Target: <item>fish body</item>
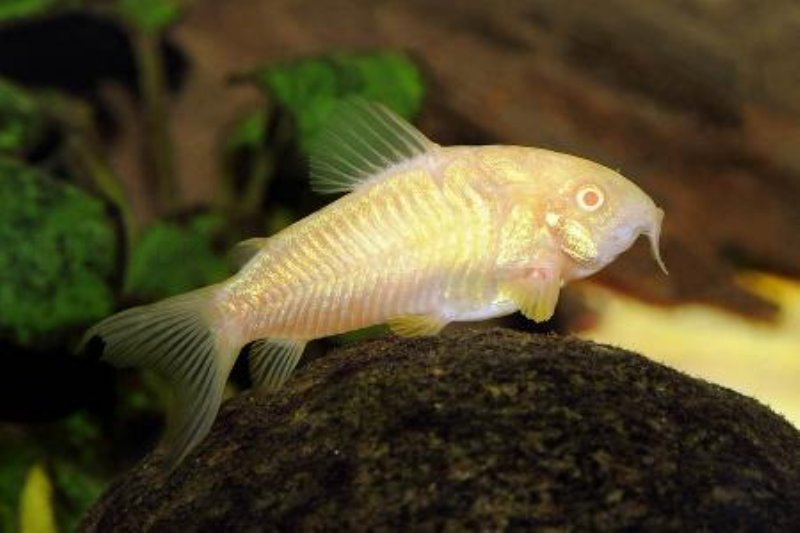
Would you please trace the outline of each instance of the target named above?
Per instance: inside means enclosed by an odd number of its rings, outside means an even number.
[[[484,319],[519,311],[535,321],[546,320],[552,315],[563,283],[595,273],[630,246],[641,233],[649,236],[659,265],[658,240],[663,213],[642,190],[614,171],[584,159],[545,150],[516,146],[440,147],[384,108],[357,102],[344,109],[312,154],[312,184],[321,192],[348,192],[345,196],[269,238],[248,240],[241,246],[249,258],[239,272],[223,283],[115,315],[91,329],[85,339],[100,335],[106,343],[104,358],[119,366],[151,366],[169,378],[178,386],[178,419],[169,440],[175,463],[207,432],[218,409],[225,380],[242,346],[255,341],[249,355],[254,384],[268,390],[280,386],[289,376],[309,340],[387,322],[398,335],[434,335],[450,322]]]
[[[498,221],[507,201],[496,176],[474,172],[480,159],[468,148],[445,148],[420,157],[341,199],[265,241],[261,250],[219,294],[229,309],[240,309],[239,302],[249,302],[240,314],[251,338],[275,337],[313,339],[387,322],[396,317],[420,315],[435,317],[443,322],[491,316],[501,299],[497,277],[499,252],[502,244]],[[502,310],[506,313],[514,311],[509,302],[503,302]]]
[[[346,332],[403,317],[429,316],[429,323],[485,319],[517,311],[513,284],[521,277],[546,268],[557,285],[591,273],[595,269],[580,262],[580,258],[561,249],[557,233],[546,221],[555,215],[552,196],[564,182],[561,173],[541,173],[543,167],[568,164],[572,173],[577,165],[596,172],[596,164],[543,150],[511,146],[435,148],[333,203],[263,242],[256,256],[220,290],[220,307],[242,328],[245,341],[271,337],[306,340]],[[531,315],[538,320],[550,318],[551,306]]]

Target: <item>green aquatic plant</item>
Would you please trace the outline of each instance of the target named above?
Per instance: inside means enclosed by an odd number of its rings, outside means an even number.
[[[256,72],[253,78],[280,106],[291,113],[297,124],[299,142],[305,148],[320,130],[329,115],[342,100],[354,96],[384,104],[404,118],[411,119],[419,112],[424,94],[424,86],[419,68],[404,54],[392,50],[366,53],[337,53],[268,66]]]
[[[39,141],[45,127],[45,120],[37,101],[29,92],[5,80],[0,79],[0,140],[0,155],[22,156]]]
[[[368,52],[336,52],[263,66],[237,79],[256,84],[265,96],[265,107],[246,113],[232,130],[225,145],[226,187],[221,198],[227,209],[245,217],[253,217],[257,214],[276,172],[278,158],[297,147],[303,157],[331,113],[342,101],[355,97],[382,103],[406,119],[413,119],[421,108],[425,90],[421,71],[407,55],[395,51],[377,50]]]
[[[123,17],[142,29],[155,33],[162,31],[174,23],[182,12],[186,2],[182,0],[4,0],[0,5],[0,22],[35,18],[54,14],[60,11],[83,9],[92,9],[100,13],[113,14]]]
[[[107,484],[107,475],[102,472],[104,466],[97,456],[103,445],[103,436],[98,425],[84,413],[78,412],[57,422],[9,431],[0,426],[0,531],[25,531],[24,524],[38,521],[39,516],[55,517],[57,530],[64,531],[75,531],[83,512],[101,493]]]
[[[0,531],[13,531],[17,530],[19,499],[25,483],[26,473],[37,457],[36,452],[30,442],[22,439],[13,434],[3,434],[0,427],[0,434],[3,438],[0,448]]]
[[[139,28],[150,33],[157,34],[163,31],[172,25],[182,13],[184,1],[178,0],[117,0],[117,7],[120,14],[134,25]]]
[[[12,21],[18,19],[25,19],[49,14],[58,9],[73,8],[83,5],[85,0],[4,0],[0,5],[0,21]]]
[[[141,95],[140,110],[144,117],[143,124],[145,131],[144,164],[155,177],[158,185],[158,204],[169,210],[180,190],[174,166],[172,141],[167,114],[168,99],[164,60],[161,48],[164,34],[181,16],[190,0],[4,0],[0,5],[0,21],[29,20],[69,12],[84,11],[104,18],[121,27],[128,35],[138,70],[138,90]],[[131,229],[128,237],[135,237],[135,231]]]
[[[112,221],[106,212],[103,203],[73,186],[56,180],[37,170],[12,160],[0,159],[0,332],[22,345],[28,346],[105,316],[115,307],[112,281],[117,253],[117,244]]]
[[[207,213],[192,218],[183,224],[173,221],[161,221],[153,225],[145,232],[132,253],[129,263],[125,285],[125,292],[144,300],[155,300],[214,283],[223,279],[231,274],[228,263],[214,246],[214,241],[222,236],[226,222],[221,216],[211,213]]]

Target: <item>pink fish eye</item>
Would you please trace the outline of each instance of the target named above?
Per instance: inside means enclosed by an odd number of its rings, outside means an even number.
[[[604,194],[600,189],[594,186],[586,186],[579,190],[576,195],[576,200],[580,208],[586,211],[594,211],[600,208],[604,202]]]

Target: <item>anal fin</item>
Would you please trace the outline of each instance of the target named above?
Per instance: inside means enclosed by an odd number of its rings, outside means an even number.
[[[542,322],[551,318],[557,305],[561,285],[559,277],[547,269],[536,269],[524,277],[506,281],[503,286],[503,291],[514,303],[525,317],[536,322]]]
[[[261,339],[252,344],[249,354],[249,363],[250,373],[254,388],[263,391],[270,391],[278,389],[289,377],[299,361],[306,345],[306,341],[281,339]]]
[[[435,315],[402,315],[393,318],[388,321],[388,325],[395,334],[405,337],[428,336],[432,336],[438,334],[448,323],[440,317]]]

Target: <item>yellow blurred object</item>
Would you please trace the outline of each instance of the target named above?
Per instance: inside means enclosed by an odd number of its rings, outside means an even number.
[[[800,429],[800,282],[761,273],[749,273],[739,277],[739,282],[750,290],[775,303],[781,309],[776,320],[768,323],[755,321],[714,308],[700,305],[689,305],[671,308],[646,304],[588,282],[580,285],[588,306],[598,314],[598,322],[593,328],[579,333],[581,337],[634,350],[655,360],[694,376],[728,387],[765,403]]]
[[[43,466],[38,462],[29,469],[21,495],[19,504],[20,532],[25,533],[57,533],[56,521],[52,503],[53,489],[52,484]]]

